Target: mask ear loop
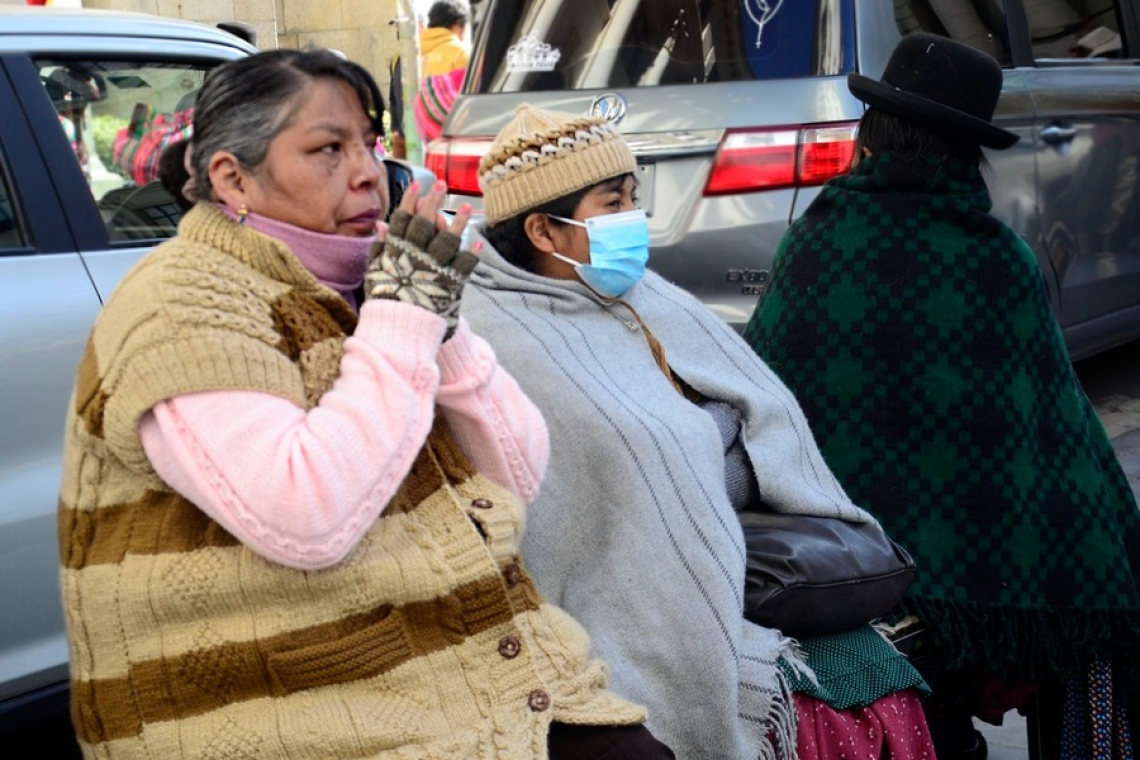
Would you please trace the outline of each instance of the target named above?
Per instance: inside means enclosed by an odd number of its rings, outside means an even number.
[[[556,251],[551,251],[550,255],[573,267],[576,272],[583,263],[570,258]],[[547,214],[548,217],[573,225],[589,229],[585,223],[551,214]],[[599,297],[605,299],[605,297],[595,291],[579,274],[579,281]]]
[[[573,219],[567,218],[552,214],[545,214],[549,217],[555,219],[564,223],[588,229],[588,225],[586,223]]]
[[[564,223],[588,229],[588,225],[582,222],[552,214],[547,213],[546,216]],[[572,266],[576,269],[583,264],[556,251],[552,251],[551,255]]]
[[[576,268],[582,265],[582,263],[575,260],[556,251],[552,251],[550,255]]]

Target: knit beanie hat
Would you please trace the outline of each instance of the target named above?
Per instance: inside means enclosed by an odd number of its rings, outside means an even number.
[[[498,134],[479,165],[479,181],[484,197],[485,218],[491,225],[610,178],[635,171],[636,161],[626,142],[613,127],[602,119],[540,109],[524,103],[517,108],[515,116]]]

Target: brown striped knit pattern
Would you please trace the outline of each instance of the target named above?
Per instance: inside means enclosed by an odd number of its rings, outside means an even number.
[[[304,758],[545,758],[548,723],[625,724],[643,721],[645,712],[606,691],[604,665],[588,658],[588,636],[565,613],[544,603],[527,574],[518,567],[517,542],[524,518],[516,498],[474,471],[443,425],[438,423],[396,497],[345,563],[316,573],[289,569],[254,554],[160,480],[148,465],[135,433],[139,417],[159,399],[209,389],[255,389],[281,395],[308,409],[331,385],[354,316],[338,297],[315,282],[285,247],[201,205],[185,217],[178,238],[163,244],[127,275],[99,318],[80,367],[68,421],[60,511],[62,580],[71,654],[73,720],[87,758],[171,760],[235,760]]]

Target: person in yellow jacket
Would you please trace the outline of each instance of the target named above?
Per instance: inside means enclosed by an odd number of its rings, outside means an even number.
[[[436,0],[429,9],[427,19],[427,27],[420,32],[420,78],[447,74],[457,69],[466,68],[469,58],[469,51],[464,42],[470,14],[468,4],[463,0]]]

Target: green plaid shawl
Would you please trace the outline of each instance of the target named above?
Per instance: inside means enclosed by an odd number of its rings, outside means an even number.
[[[988,213],[991,201],[978,168],[947,160],[904,161],[884,154],[859,163],[849,175],[831,181],[780,242],[769,285],[744,336],[799,398],[826,459],[854,502],[877,516],[889,533],[912,552],[921,572],[899,612],[914,613],[933,626],[933,643],[951,668],[978,667],[1007,676],[1067,675],[1094,656],[1127,658],[1125,679],[1137,682],[1135,651],[1140,650],[1140,514],[1107,435],[1075,376],[1032,252],[1012,231]]]

